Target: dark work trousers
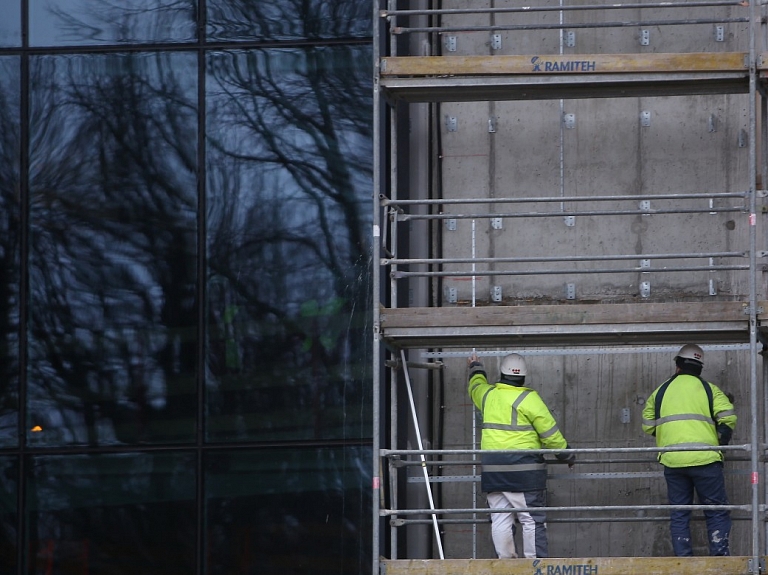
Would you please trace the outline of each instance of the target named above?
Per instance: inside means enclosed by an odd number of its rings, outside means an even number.
[[[693,505],[695,491],[700,505],[729,505],[724,482],[723,465],[720,461],[706,465],[677,468],[664,467],[664,472],[668,490],[668,497],[670,505]],[[730,512],[726,510],[704,510],[708,536],[709,554],[713,556],[729,556],[729,536],[731,528]],[[670,527],[673,549],[676,556],[693,556],[690,526],[691,510],[671,510]]]

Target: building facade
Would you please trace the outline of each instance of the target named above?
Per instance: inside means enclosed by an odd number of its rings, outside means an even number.
[[[10,574],[354,574],[370,572],[371,472],[370,198],[372,181],[371,5],[367,2],[204,0],[0,0],[0,457],[0,572]]]

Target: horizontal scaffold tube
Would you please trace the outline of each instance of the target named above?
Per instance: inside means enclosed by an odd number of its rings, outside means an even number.
[[[407,277],[445,277],[500,276],[558,275],[600,274],[607,273],[611,274],[630,273],[642,273],[646,274],[657,273],[703,271],[742,270],[750,270],[750,265],[715,265],[710,266],[670,267],[660,268],[640,267],[617,269],[583,269],[515,270],[459,271],[418,272],[402,271],[395,271],[390,273],[391,278],[396,279]]]
[[[438,15],[458,15],[518,13],[585,11],[598,11],[632,9],[645,9],[658,8],[662,9],[682,7],[688,9],[696,7],[719,7],[744,6],[743,0],[712,0],[714,1],[633,3],[615,4],[602,4],[563,6],[534,6],[479,8],[457,8],[380,10],[380,17],[385,18],[393,16]]]
[[[612,201],[663,200],[696,199],[746,198],[750,195],[748,191],[733,192],[695,193],[667,194],[609,195],[583,196],[558,196],[536,197],[500,197],[482,198],[476,197],[432,199],[390,199],[381,193],[379,197],[382,206],[394,205],[398,206],[415,205],[488,204],[513,203],[589,202]]]
[[[574,512],[597,511],[637,511],[658,510],[662,511],[675,510],[732,510],[751,511],[751,505],[672,505],[667,504],[663,505],[644,505],[626,506],[622,505],[616,506],[605,505],[601,506],[558,506],[546,507],[546,512]],[[512,513],[535,511],[541,511],[541,507],[517,507],[515,508],[473,508],[451,509],[381,509],[380,516],[385,517],[399,515],[421,515],[425,514],[438,515],[484,513]]]
[[[595,210],[589,211],[585,210],[573,211],[543,212],[517,212],[495,213],[461,214],[442,213],[436,214],[405,214],[392,212],[392,217],[398,221],[423,220],[476,219],[509,218],[526,218],[576,216],[608,216],[639,215],[643,216],[650,215],[673,214],[695,214],[700,213],[707,214],[741,212],[745,214],[748,210],[744,207],[737,206],[735,207],[722,207],[659,209],[609,210]]]
[[[572,523],[576,521],[580,523],[625,522],[669,522],[669,515],[653,516],[639,516],[611,517],[547,518],[547,523]],[[463,518],[461,519],[438,519],[438,524],[484,524],[489,523],[490,519],[479,519]],[[390,518],[389,523],[391,526],[398,527],[417,524],[427,524],[432,522],[430,520],[418,519]],[[751,521],[751,517],[740,515],[731,515],[731,521]],[[698,515],[691,518],[692,521],[703,521],[706,519],[703,515],[699,516]],[[768,518],[764,518],[763,522],[768,521]]]
[[[553,450],[549,449],[511,449],[503,450],[457,449],[439,450],[435,449],[407,450],[381,449],[379,453],[383,457],[418,454],[429,455],[435,455],[448,454],[452,455],[461,454],[507,454],[514,453],[537,454],[566,453],[658,453],[688,451],[751,451],[751,444],[741,444],[737,445],[711,446],[688,446],[678,447],[674,446],[662,447],[610,447],[588,448],[574,448]],[[760,449],[766,449],[765,444]]]
[[[393,27],[390,31],[394,34],[423,33],[477,32],[486,31],[492,32],[499,31],[546,30],[612,28],[648,26],[683,25],[721,24],[730,23],[743,23],[748,22],[749,18],[716,18],[694,19],[664,20],[636,21],[623,21],[591,23],[536,24],[522,25],[459,26],[421,27]]]
[[[608,261],[650,259],[679,259],[702,258],[719,258],[728,257],[739,258],[748,256],[748,252],[710,252],[706,253],[679,253],[657,254],[623,254],[596,256],[540,256],[476,258],[381,258],[381,265],[428,264],[491,263],[525,263],[575,261]]]

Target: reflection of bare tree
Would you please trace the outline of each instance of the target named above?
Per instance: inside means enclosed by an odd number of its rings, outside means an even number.
[[[332,2],[325,0],[263,0],[257,3],[250,0],[218,0],[208,3],[208,14],[209,34],[217,39],[240,39],[273,40],[299,37],[308,39],[329,38],[327,37],[344,38],[363,35],[370,36],[371,3],[357,0],[336,0]]]
[[[278,431],[292,411],[313,412],[313,436],[344,434],[323,416],[334,411],[341,418],[350,392],[362,398],[363,361],[369,351],[361,319],[368,308],[367,278],[369,273],[368,240],[371,156],[370,90],[367,50],[344,47],[217,54],[209,59],[209,123],[216,130],[210,134],[210,265],[217,283],[225,285],[235,303],[242,306],[240,326],[246,321],[241,340],[245,372],[231,377],[232,394],[217,407],[226,414],[273,408],[260,423],[269,435]],[[265,362],[272,364],[270,373],[259,374]],[[221,316],[216,321],[225,332],[228,325]]]
[[[4,358],[0,364],[0,445],[14,444],[16,439],[18,384],[18,344],[19,314],[18,310],[19,292],[19,162],[18,151],[20,147],[18,103],[19,58],[0,58],[0,358]]]
[[[31,411],[49,426],[61,430],[59,437],[44,436],[44,440],[97,443],[192,436],[195,359],[194,312],[195,261],[194,108],[190,95],[195,93],[174,75],[173,69],[192,69],[193,59],[185,55],[164,54],[153,56],[42,58],[32,68],[33,117],[41,118],[32,128],[32,228],[30,381],[30,400],[43,402]],[[160,432],[157,426],[163,420],[177,421],[170,430]]]
[[[47,34],[42,44],[54,40],[55,44],[63,43],[86,44],[103,42],[108,43],[130,43],[154,41],[181,41],[195,39],[194,23],[197,2],[193,0],[101,0],[70,0],[66,2],[47,0],[36,0],[31,6],[33,25],[51,28],[52,23],[56,33],[52,38]]]

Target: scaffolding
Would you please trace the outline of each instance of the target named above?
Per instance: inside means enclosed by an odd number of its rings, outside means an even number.
[[[761,361],[768,304],[761,282],[765,184],[768,180],[766,81],[765,17],[763,4],[717,0],[595,4],[541,3],[524,7],[499,0],[479,8],[474,2],[383,1],[373,9],[378,37],[374,44],[374,260],[380,267],[373,280],[374,382],[373,572],[438,574],[465,573],[702,573],[757,573],[765,570],[765,452],[766,424],[765,363]],[[726,506],[735,521],[749,523],[748,554],[729,558],[615,557],[495,560],[477,558],[476,527],[488,522],[489,510],[476,504],[479,475],[478,433],[473,425],[470,449],[432,449],[423,447],[424,407],[416,404],[412,370],[440,376],[447,363],[472,351],[485,358],[499,357],[511,349],[532,356],[611,356],[670,352],[690,340],[714,352],[738,352],[748,359],[747,407],[740,406],[740,423],[748,441],[720,448],[751,482],[745,502]],[[745,169],[718,189],[646,190],[642,185],[630,192],[570,190],[563,155],[568,132],[576,121],[564,102],[576,100],[707,97],[741,95],[747,128],[730,131],[747,157]],[[481,187],[450,194],[439,160],[446,156],[446,138],[457,131],[461,120],[440,108],[443,103],[541,102],[558,112],[559,181],[512,194]],[[584,240],[573,249],[528,255],[490,247],[488,237],[509,232],[504,223],[557,222],[571,233],[577,221],[662,221],[661,232],[680,222],[699,230],[714,218],[730,226],[741,218],[747,222],[736,241],[680,243],[663,250],[625,249],[618,240],[586,253]],[[609,471],[564,474],[553,464],[550,478],[561,481],[658,478],[659,471],[647,471],[648,457],[675,448],[635,447],[590,447],[572,449],[584,466],[594,465]],[[664,522],[672,505],[556,505],[547,507],[548,522]],[[398,557],[400,529],[422,524],[431,534],[431,559]],[[453,525],[472,526],[472,557],[446,558],[442,530]],[[614,293],[596,298],[600,280],[584,279],[594,297],[579,298],[577,278],[631,278],[637,293]],[[472,492],[472,507],[440,508],[432,487],[451,483]],[[636,51],[624,43],[620,52],[580,51],[577,38],[589,37],[588,47],[611,46],[613,30],[631,30],[638,40]],[[650,48],[652,35],[663,28],[694,37],[677,51],[661,52]],[[702,294],[662,279],[660,294],[654,297],[651,278],[700,277]],[[424,490],[415,507],[402,493],[403,485]],[[713,112],[708,119],[708,132],[717,132],[724,119]],[[499,130],[499,116],[487,114],[487,134]],[[651,125],[653,113],[639,110],[639,129]],[[551,295],[565,277],[563,297]],[[614,471],[637,464],[642,471]],[[407,399],[406,418],[400,410],[401,399]],[[721,294],[717,278],[730,287]],[[681,506],[697,513],[705,506]]]

